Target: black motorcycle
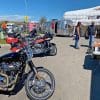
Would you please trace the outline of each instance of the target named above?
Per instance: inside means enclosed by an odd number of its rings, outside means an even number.
[[[55,88],[55,80],[53,74],[48,70],[42,67],[37,67],[33,64],[32,60],[33,52],[28,42],[26,42],[26,39],[22,39],[23,45],[24,43],[23,47],[22,47],[15,52],[9,53],[4,55],[0,57],[0,89],[1,91],[5,91],[9,92],[13,91],[18,82],[20,82],[22,80],[23,76],[25,73],[26,63],[30,67],[30,71],[28,72],[27,77],[25,81],[25,87],[26,93],[29,98],[29,99],[34,100],[46,100],[50,97],[51,97],[54,92]]]
[[[52,34],[48,32],[47,32],[44,34],[45,35],[41,37],[40,35],[39,37],[37,36],[33,41],[32,39],[30,43],[33,51],[34,56],[35,55],[43,54],[46,55],[55,56],[57,53],[57,48],[55,43],[51,43],[51,41],[53,38],[53,34]]]

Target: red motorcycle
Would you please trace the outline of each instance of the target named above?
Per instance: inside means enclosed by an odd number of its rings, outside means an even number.
[[[57,48],[55,43],[53,43],[49,42],[53,39],[53,35],[49,33],[45,33],[43,37],[37,37],[34,39],[28,36],[26,37],[28,40],[33,51],[33,55],[40,55],[40,54],[53,56],[57,54]],[[6,42],[9,44],[11,44],[11,51],[16,52],[21,49],[19,48],[23,46],[24,45],[20,42],[22,41],[18,39],[18,36],[14,37],[7,37]],[[20,35],[19,36],[20,38]]]

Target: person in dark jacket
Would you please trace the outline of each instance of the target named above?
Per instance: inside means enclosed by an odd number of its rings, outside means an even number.
[[[92,48],[93,44],[96,34],[96,29],[94,21],[93,23],[92,21],[91,25],[88,26],[88,30],[89,42],[89,48]]]
[[[37,30],[35,28],[30,32],[30,36],[34,38],[35,37],[37,36]]]

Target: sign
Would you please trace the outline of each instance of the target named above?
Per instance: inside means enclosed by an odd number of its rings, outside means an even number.
[[[27,22],[28,22],[28,16],[24,16],[24,21]]]

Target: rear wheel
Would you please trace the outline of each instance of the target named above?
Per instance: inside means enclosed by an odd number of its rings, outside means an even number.
[[[40,69],[37,69],[39,77],[38,79],[37,76],[32,73],[34,72],[30,72],[25,83],[25,87],[27,96],[32,100],[46,100],[51,97],[54,92],[55,88],[55,80],[53,75],[49,70],[42,68],[38,68]]]
[[[57,49],[56,45],[54,45],[52,44],[50,48],[50,53],[49,51],[50,56],[55,56],[57,53]]]

